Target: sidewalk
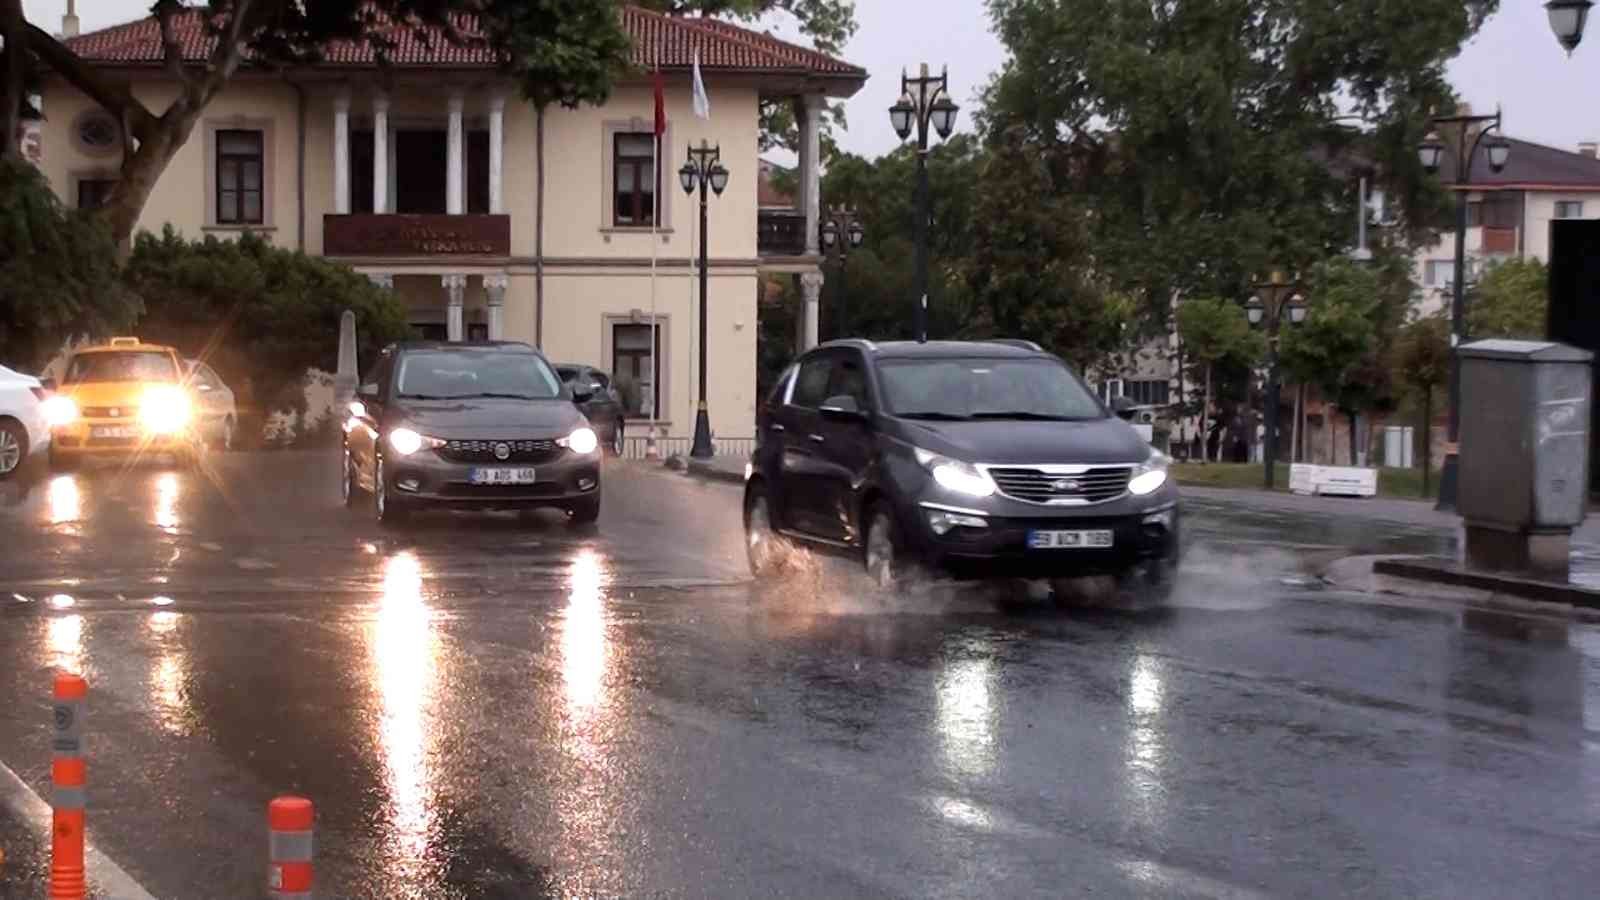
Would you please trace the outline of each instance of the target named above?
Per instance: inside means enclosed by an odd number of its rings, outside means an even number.
[[[709,459],[697,459],[684,455],[674,455],[667,458],[664,465],[668,468],[708,480],[742,485],[745,480],[745,468],[749,460],[749,456],[739,455],[716,456]]]

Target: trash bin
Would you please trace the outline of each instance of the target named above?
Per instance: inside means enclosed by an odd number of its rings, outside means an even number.
[[[1495,339],[1466,344],[1459,349],[1461,363],[1460,476],[1457,508],[1466,525],[1466,561],[1469,568],[1522,571],[1566,580],[1571,530],[1583,522],[1587,498],[1592,353],[1558,343]]]

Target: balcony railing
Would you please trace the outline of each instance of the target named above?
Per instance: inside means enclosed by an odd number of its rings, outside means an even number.
[[[324,216],[324,255],[342,257],[509,256],[511,247],[510,215],[469,214],[457,215],[431,214],[330,214]]]
[[[758,253],[763,257],[788,256],[803,256],[806,251],[806,218],[803,212],[796,210],[779,210],[766,209],[758,211]]]

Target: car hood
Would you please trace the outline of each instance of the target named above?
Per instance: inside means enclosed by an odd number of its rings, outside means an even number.
[[[985,420],[968,422],[928,422],[900,420],[904,437],[918,447],[967,462],[997,464],[1104,464],[1141,462],[1149,456],[1152,448],[1132,427],[1118,418],[1070,422]]]
[[[71,397],[79,407],[124,407],[136,410],[148,390],[155,388],[174,388],[173,384],[166,382],[80,382],[60,388],[58,392]]]
[[[392,427],[404,424],[425,435],[441,438],[482,439],[547,439],[563,437],[587,421],[568,400],[475,399],[440,401],[404,400],[391,405],[388,418]]]

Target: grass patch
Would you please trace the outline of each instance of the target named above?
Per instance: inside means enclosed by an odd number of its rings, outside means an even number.
[[[1261,463],[1175,463],[1171,469],[1178,484],[1222,488],[1263,489],[1264,467]],[[1380,497],[1408,499],[1424,499],[1421,469],[1380,468],[1378,475],[1378,492]],[[1275,491],[1287,493],[1289,481],[1289,464],[1278,464],[1275,468]],[[1429,499],[1436,495],[1439,473],[1433,472],[1430,481]]]

